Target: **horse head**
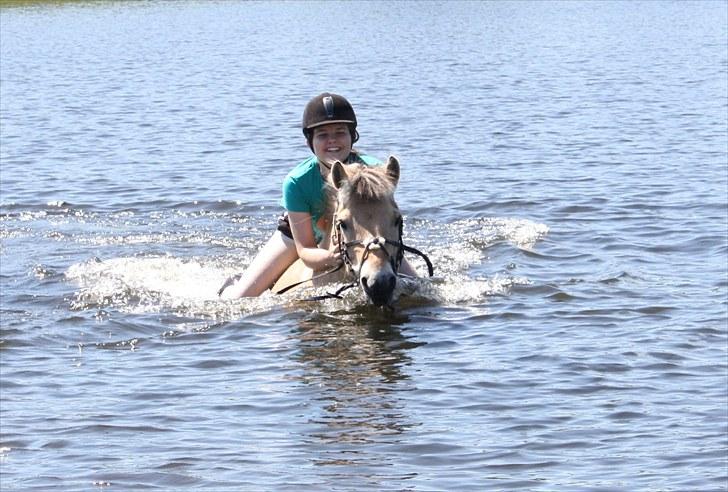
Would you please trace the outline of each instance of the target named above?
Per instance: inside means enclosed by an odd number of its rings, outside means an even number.
[[[402,230],[402,216],[394,199],[394,192],[400,176],[400,167],[397,159],[390,155],[385,166],[344,165],[339,162],[333,164],[329,180],[336,193],[336,204],[332,234],[333,244],[338,245],[348,270],[356,276],[357,280],[372,303],[376,305],[390,305],[397,282],[397,271],[402,260],[401,234]]]

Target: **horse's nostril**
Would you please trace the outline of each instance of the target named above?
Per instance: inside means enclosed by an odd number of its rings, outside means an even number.
[[[389,277],[387,282],[388,284],[388,288],[391,290],[395,288],[396,286],[396,276],[393,275]]]
[[[378,275],[371,279],[365,277],[361,277],[360,281],[363,288],[372,303],[376,305],[385,305],[389,303],[396,285],[397,280],[395,275],[391,274],[387,275]]]

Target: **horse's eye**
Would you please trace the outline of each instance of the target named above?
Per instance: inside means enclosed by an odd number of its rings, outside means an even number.
[[[347,225],[344,221],[338,221],[338,227],[342,230],[347,230],[348,226]]]
[[[397,216],[394,222],[395,226],[399,227],[403,224],[403,220],[402,216]]]

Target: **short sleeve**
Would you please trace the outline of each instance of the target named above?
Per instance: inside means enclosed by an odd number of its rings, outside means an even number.
[[[281,204],[288,212],[310,212],[309,208],[305,201],[297,180],[291,176],[287,176],[284,180],[282,186],[282,193]]]

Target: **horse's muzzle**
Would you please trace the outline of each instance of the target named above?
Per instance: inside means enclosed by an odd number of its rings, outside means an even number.
[[[379,272],[372,277],[362,276],[360,280],[363,288],[366,294],[373,304],[379,306],[391,304],[392,297],[396,286],[397,279],[395,274],[391,272]]]

